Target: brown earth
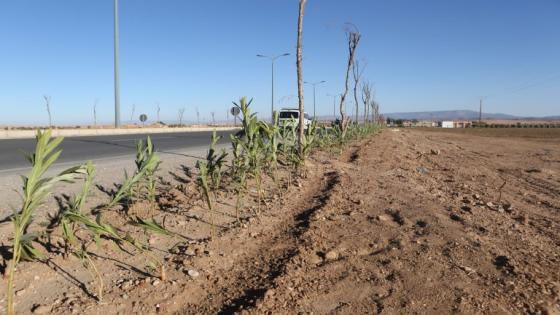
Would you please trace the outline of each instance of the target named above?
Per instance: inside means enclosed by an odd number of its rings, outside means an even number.
[[[110,245],[89,248],[103,275],[105,286],[103,302],[97,303],[93,297],[96,284],[76,260],[53,254],[47,263],[22,263],[18,269],[17,308],[20,313],[41,312],[87,314],[228,314],[233,313],[268,314],[560,314],[560,137],[482,136],[465,133],[386,129],[382,133],[351,145],[339,155],[333,152],[317,152],[308,162],[306,178],[295,180],[295,185],[277,192],[271,181],[267,181],[266,207],[257,208],[254,191],[247,201],[241,224],[235,223],[234,195],[227,191],[219,195],[215,222],[220,226],[218,235],[208,242],[210,217],[187,177],[183,184],[169,183],[159,199],[159,221],[165,220],[167,228],[184,236],[172,238],[144,235],[140,229],[134,235],[145,238],[165,260],[167,280],[159,281],[156,273],[144,270],[148,257],[142,254],[126,255]],[[116,211],[106,215],[112,224],[126,223],[125,218]],[[139,204],[131,210],[141,214],[145,209]],[[0,301],[6,295],[4,286],[0,291]]]

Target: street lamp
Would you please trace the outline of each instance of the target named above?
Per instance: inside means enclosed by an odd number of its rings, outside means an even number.
[[[271,120],[273,119],[274,115],[274,64],[275,60],[281,57],[291,55],[288,53],[284,53],[284,54],[272,56],[267,56],[259,54],[255,55],[262,58],[267,58],[272,61],[271,62],[271,70],[272,68],[271,75]]]
[[[310,82],[304,81],[304,84],[311,84],[313,86],[313,90],[314,108],[313,117],[315,121],[316,119],[316,101],[315,95],[316,85],[321,84],[327,82],[323,80],[323,81],[314,82]]]
[[[333,116],[336,121],[336,100],[339,95],[337,94],[327,94],[327,96],[332,96],[333,98]]]
[[[120,125],[120,97],[119,74],[119,32],[118,9],[118,0],[114,0],[114,85],[115,107],[115,128],[118,128]]]

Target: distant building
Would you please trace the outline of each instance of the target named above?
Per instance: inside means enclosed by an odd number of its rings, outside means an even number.
[[[441,127],[444,128],[454,128],[454,122],[452,121],[442,121],[441,123]]]
[[[442,121],[441,123],[441,127],[444,128],[467,128],[472,127],[472,122],[470,121],[464,121],[460,120],[462,121]]]
[[[438,126],[437,122],[430,121],[426,120],[423,120],[419,121],[413,122],[413,127],[436,127]]]

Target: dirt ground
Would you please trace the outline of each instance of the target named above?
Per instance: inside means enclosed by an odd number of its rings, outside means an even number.
[[[539,135],[537,130],[526,129],[524,135],[471,134],[467,132],[387,129],[376,135],[352,144],[341,153],[321,151],[314,154],[308,163],[306,176],[284,190],[277,190],[269,179],[266,206],[257,207],[253,191],[247,201],[241,224],[236,223],[233,192],[219,194],[216,216],[210,217],[190,180],[169,183],[159,199],[161,210],[157,218],[169,229],[181,235],[172,238],[136,232],[137,237],[144,237],[164,260],[168,278],[163,282],[144,268],[148,259],[144,254],[126,255],[109,244],[89,248],[103,276],[105,287],[103,301],[99,303],[94,299],[96,283],[76,259],[65,258],[53,248],[46,263],[21,263],[17,272],[16,308],[20,313],[89,314],[402,314],[560,314],[560,134]],[[107,214],[107,220],[118,226],[127,221],[116,212]],[[211,218],[219,225],[218,236],[209,241]],[[4,312],[5,289],[0,287],[0,312]],[[141,204],[132,211],[144,211]]]

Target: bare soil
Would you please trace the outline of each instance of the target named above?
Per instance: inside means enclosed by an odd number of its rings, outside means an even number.
[[[16,302],[19,313],[90,314],[408,314],[560,314],[560,136],[506,136],[478,135],[467,132],[435,132],[423,130],[386,129],[381,133],[352,144],[340,152],[319,151],[309,160],[305,177],[293,179],[293,185],[286,187],[286,172],[280,172],[284,188],[279,190],[269,178],[265,183],[267,190],[264,206],[257,205],[254,191],[246,198],[241,224],[235,218],[234,193],[226,190],[218,195],[217,213],[210,216],[188,175],[183,182],[167,182],[158,200],[157,220],[181,236],[172,238],[146,234],[139,229],[131,231],[135,237],[148,241],[167,266],[167,279],[161,282],[156,272],[145,268],[150,258],[141,253],[127,255],[105,241],[100,248],[88,247],[103,275],[106,291],[100,304],[94,299],[96,283],[76,259],[63,257],[58,248],[52,248],[47,263],[25,262],[19,266]],[[118,226],[126,224],[126,218],[118,208],[105,214],[106,219]],[[141,215],[149,210],[145,204],[136,204],[129,210]],[[217,236],[209,240],[211,219],[219,226]],[[0,300],[4,303],[5,289],[0,287]]]

